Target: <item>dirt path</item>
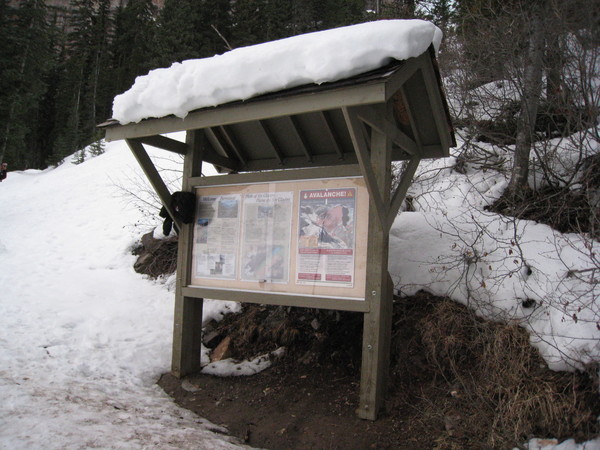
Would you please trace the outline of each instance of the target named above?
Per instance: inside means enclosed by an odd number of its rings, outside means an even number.
[[[420,430],[411,431],[401,415],[409,410],[396,408],[394,414],[385,413],[375,422],[358,419],[355,413],[357,405],[359,384],[357,377],[339,373],[331,368],[318,368],[297,372],[287,372],[281,368],[272,368],[253,376],[221,378],[205,375],[194,376],[181,381],[169,374],[164,375],[158,384],[182,406],[219,425],[227,427],[232,435],[240,438],[251,446],[272,449],[381,449],[392,448],[399,449],[432,448],[436,444]]]

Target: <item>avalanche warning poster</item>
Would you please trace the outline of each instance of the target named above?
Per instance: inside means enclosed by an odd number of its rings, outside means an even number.
[[[296,284],[307,284],[352,287],[354,283],[356,188],[336,188],[334,189],[301,190],[299,194],[298,227],[298,245],[296,271]]]

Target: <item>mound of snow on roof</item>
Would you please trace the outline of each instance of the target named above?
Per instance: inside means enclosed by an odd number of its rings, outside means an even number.
[[[311,83],[318,84],[340,80],[384,66],[393,59],[402,60],[422,55],[432,43],[438,49],[442,36],[440,29],[430,22],[419,20],[386,20],[366,23],[306,34],[237,49],[209,58],[190,60],[174,63],[171,67],[153,70],[144,76],[138,77],[130,90],[116,97],[113,104],[113,118],[123,124],[172,115],[182,118],[195,109],[214,106],[237,100],[243,100],[262,94]]]

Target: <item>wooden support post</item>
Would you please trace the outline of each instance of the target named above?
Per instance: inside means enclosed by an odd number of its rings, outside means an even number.
[[[353,144],[358,160],[370,197],[370,208],[378,212],[378,220],[381,224],[387,222],[387,204],[383,197],[384,194],[378,182],[378,178],[374,172],[373,163],[373,158],[369,156],[370,152],[365,140],[366,133],[363,133],[363,123],[357,116],[354,110],[347,108],[342,108],[344,116]],[[373,134],[382,135],[377,130],[372,129]]]
[[[183,290],[190,284],[191,253],[194,223],[182,225],[179,233],[175,303],[172,360],[172,372],[176,377],[180,378],[200,370],[201,366],[201,344],[202,322],[203,299],[184,296]],[[199,130],[187,131],[186,143],[188,147],[184,162],[182,187],[182,191],[192,191],[193,187],[190,180],[201,175],[202,163],[202,153],[205,146],[205,136],[203,131]]]
[[[360,393],[360,403],[356,413],[361,419],[375,420],[382,405],[388,380],[392,315],[392,284],[388,272],[389,235],[386,222],[382,220],[372,200],[370,198],[366,286],[366,297],[370,304],[370,311],[364,314],[362,359]],[[370,162],[381,199],[384,205],[389,205],[391,184],[391,141],[387,136],[373,129],[371,137],[371,153]]]

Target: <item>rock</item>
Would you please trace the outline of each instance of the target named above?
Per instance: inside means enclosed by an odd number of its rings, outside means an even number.
[[[138,258],[134,264],[134,270],[139,273],[144,273],[144,271],[149,264],[150,264],[153,259],[153,255],[150,253],[142,253]]]
[[[231,341],[231,337],[227,335],[219,344],[215,349],[211,352],[210,357],[211,362],[222,361],[220,360],[226,359],[230,357],[231,351],[230,347]]]
[[[209,348],[216,348],[220,342],[222,342],[223,338],[222,334],[217,330],[211,330],[213,331],[205,332],[203,339],[204,344]]]
[[[192,383],[188,380],[187,379],[182,381],[181,385],[182,389],[183,389],[188,392],[197,392],[201,390],[200,386],[197,385]]]
[[[145,250],[150,251],[151,251],[157,246],[160,241],[154,238],[153,234],[153,230],[151,232],[144,234],[141,239],[141,243]]]

